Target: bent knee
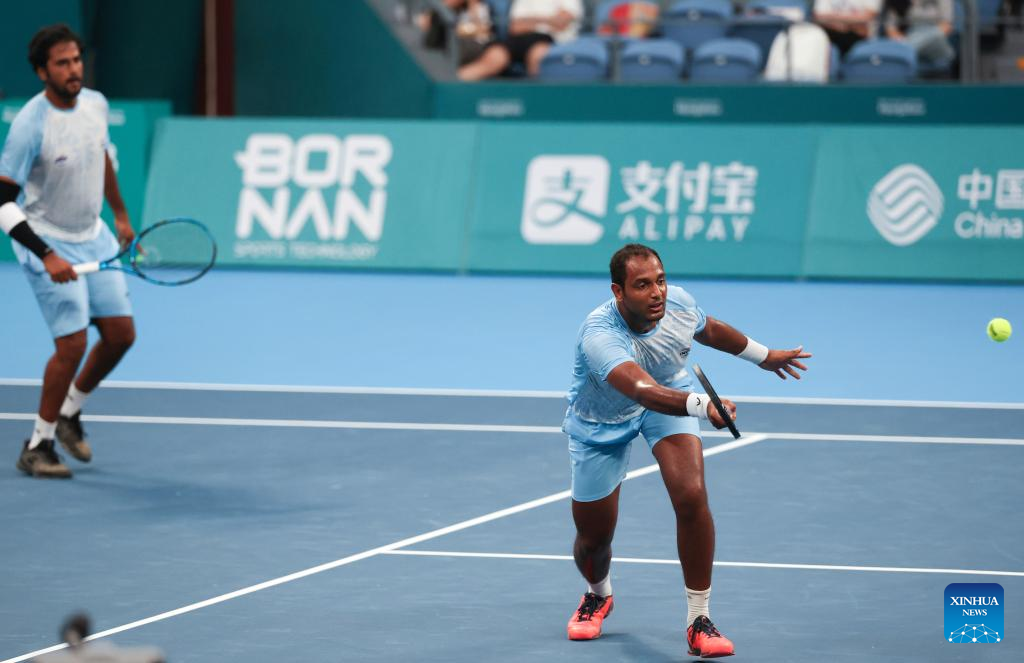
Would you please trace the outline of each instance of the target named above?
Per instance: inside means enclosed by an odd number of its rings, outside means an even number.
[[[88,339],[86,329],[72,334],[55,339],[56,353],[58,360],[72,362],[76,363],[80,362],[86,352]]]
[[[136,339],[136,332],[132,318],[124,318],[116,321],[109,320],[100,327],[101,335],[103,342],[111,348],[125,351],[133,345]]]
[[[692,517],[699,512],[707,508],[707,495],[704,483],[702,481],[689,483],[685,486],[680,487],[673,491],[672,498],[672,504],[675,512],[678,518],[688,518]]]
[[[136,337],[136,333],[133,327],[120,333],[108,340],[115,348],[126,351],[135,343]]]

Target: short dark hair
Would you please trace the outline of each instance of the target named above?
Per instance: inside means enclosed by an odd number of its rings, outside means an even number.
[[[28,59],[34,71],[39,68],[45,68],[49,58],[50,49],[55,45],[66,42],[72,42],[76,43],[80,51],[83,50],[83,41],[67,24],[59,23],[41,28],[33,37],[29,44],[28,51]]]
[[[612,257],[610,263],[610,270],[612,282],[617,284],[621,287],[625,287],[626,271],[627,264],[633,257],[643,257],[652,256],[658,259],[660,264],[662,261],[658,253],[653,249],[647,246],[636,243],[628,244],[619,249]]]

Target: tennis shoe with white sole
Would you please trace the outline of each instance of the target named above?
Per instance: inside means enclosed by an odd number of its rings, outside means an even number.
[[[39,478],[71,478],[72,472],[63,462],[54,449],[54,441],[50,439],[44,439],[35,448],[29,449],[29,440],[25,441],[24,446],[16,465],[19,470],[31,476]]]
[[[702,615],[697,617],[687,631],[687,642],[689,646],[689,654],[706,658],[729,656],[735,654],[735,648],[732,642],[721,634],[708,617]]]
[[[80,421],[81,411],[70,417],[60,415],[57,422],[56,437],[67,452],[76,459],[82,462],[90,462],[92,455],[91,447],[86,440],[83,428]]]
[[[613,608],[613,599],[611,595],[604,597],[588,592],[583,596],[577,609],[569,621],[567,627],[568,639],[573,640],[590,640],[598,638],[601,634],[603,620],[609,615]]]

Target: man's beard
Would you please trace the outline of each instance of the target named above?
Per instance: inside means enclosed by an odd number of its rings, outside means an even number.
[[[58,97],[67,102],[74,101],[82,89],[81,81],[75,81],[78,85],[78,89],[73,92],[68,87],[70,83],[63,86],[51,85],[51,88]]]

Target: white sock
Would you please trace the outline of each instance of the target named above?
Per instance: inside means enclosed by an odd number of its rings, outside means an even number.
[[[709,612],[709,601],[711,592],[711,588],[704,590],[693,590],[687,587],[686,591],[688,611],[686,624],[688,628],[692,624],[697,617],[702,615],[710,619]]]
[[[597,583],[588,583],[588,591],[602,597],[607,597],[612,595],[612,587],[610,579],[610,571],[609,574],[601,581]]]
[[[57,422],[48,422],[37,415],[32,435],[29,444],[29,449],[33,449],[37,447],[43,439],[47,439],[51,440],[54,439]]]
[[[60,415],[67,417],[71,417],[80,412],[90,392],[85,392],[81,391],[72,383],[60,410]]]

